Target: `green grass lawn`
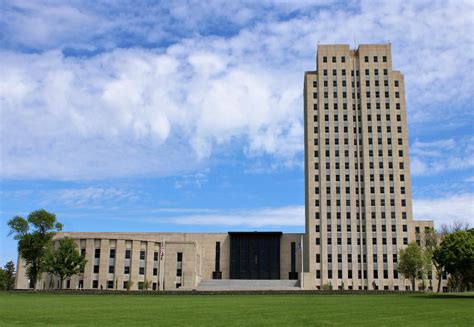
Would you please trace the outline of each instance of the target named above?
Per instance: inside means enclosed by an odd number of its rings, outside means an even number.
[[[474,326],[474,297],[438,297],[423,295],[220,295],[172,296],[108,295],[72,295],[0,293],[0,326],[24,326],[49,325],[72,326],[84,325],[89,326],[197,326],[369,326]]]

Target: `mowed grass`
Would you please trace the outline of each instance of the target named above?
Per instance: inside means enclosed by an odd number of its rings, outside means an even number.
[[[474,326],[474,297],[438,297],[423,295],[217,295],[175,296],[171,295],[159,296],[124,295],[85,295],[0,293],[0,326],[149,326]]]

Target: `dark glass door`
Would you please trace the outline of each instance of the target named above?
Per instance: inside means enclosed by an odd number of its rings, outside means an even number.
[[[280,279],[280,244],[281,232],[229,232],[231,237],[230,270],[230,279]]]

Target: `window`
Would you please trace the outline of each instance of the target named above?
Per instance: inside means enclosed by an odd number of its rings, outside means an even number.
[[[323,62],[326,63],[327,61],[327,57],[325,56],[323,56]]]
[[[153,268],[153,276],[157,276],[157,268]]]
[[[116,249],[110,249],[109,258],[114,259],[116,254]]]
[[[384,279],[388,279],[388,270],[384,270],[383,275],[384,273]]]
[[[345,63],[345,56],[342,56],[341,58],[341,62],[344,63]]]
[[[178,252],[177,255],[177,262],[182,262],[183,260],[182,261],[183,253],[182,252]]]
[[[124,266],[124,274],[129,274],[130,272],[130,266]]]
[[[338,270],[338,278],[341,279],[343,278],[342,274],[342,270]]]
[[[158,251],[155,251],[154,254],[154,261],[158,261]]]
[[[320,254],[316,254],[316,263],[320,263]]]
[[[383,62],[387,62],[387,57],[385,56],[383,56]]]
[[[378,57],[376,56],[373,57],[374,62],[378,62]]]
[[[394,86],[397,87],[399,87],[399,81],[397,80],[394,81]]]
[[[109,280],[108,282],[107,280],[107,288],[109,289],[113,289],[114,287],[114,282],[113,280]]]
[[[373,278],[378,279],[378,270],[374,270],[373,273]]]
[[[92,287],[92,288],[97,289],[98,287],[98,280],[93,280]]]
[[[176,276],[181,277],[182,275],[182,269],[181,268],[177,268],[176,275]]]
[[[94,265],[93,268],[93,272],[95,273],[99,273],[99,265]]]
[[[81,256],[85,257],[86,253],[86,249],[84,248],[82,248],[81,251]]]
[[[95,249],[95,252],[94,257],[96,258],[100,258],[100,248],[96,248],[98,249]]]
[[[370,57],[366,56],[365,55],[364,60],[366,63],[369,62],[369,58]]]
[[[332,270],[328,270],[328,279],[332,279]]]
[[[140,253],[140,260],[145,260],[145,250],[141,250]]]
[[[144,267],[139,267],[139,275],[144,275],[145,269]]]
[[[130,249],[126,249],[125,254],[125,259],[130,259],[131,257],[131,251]]]
[[[320,270],[316,270],[316,278],[319,279],[321,278],[321,271]]]
[[[115,266],[111,265],[110,264],[108,271],[110,273],[114,273],[115,271]]]
[[[332,58],[332,62],[335,63],[336,63],[336,56],[333,56]]]

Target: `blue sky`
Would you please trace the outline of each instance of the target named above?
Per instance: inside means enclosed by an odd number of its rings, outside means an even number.
[[[16,244],[7,234],[6,221],[16,215],[26,215],[32,210],[43,208],[55,213],[68,231],[182,231],[277,230],[288,232],[304,232],[303,107],[302,91],[304,71],[315,69],[316,43],[392,43],[393,66],[405,75],[408,111],[414,214],[416,219],[434,219],[437,225],[460,220],[474,224],[474,135],[473,131],[474,5],[471,1],[346,1],[243,1],[168,1],[164,4],[152,1],[24,1],[2,0],[0,7],[0,265],[16,257]]]

